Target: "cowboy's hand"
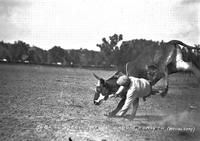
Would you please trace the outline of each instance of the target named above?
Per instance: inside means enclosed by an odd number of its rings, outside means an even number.
[[[108,97],[111,98],[115,97],[115,98],[119,96],[116,94],[112,94]]]
[[[115,93],[114,96],[115,98],[120,96],[120,94]]]
[[[109,98],[111,98],[115,97],[115,94],[111,94],[110,96],[109,94]]]

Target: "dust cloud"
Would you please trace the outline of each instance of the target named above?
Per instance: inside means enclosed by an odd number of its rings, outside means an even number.
[[[162,126],[167,127],[183,127],[181,128],[194,127],[199,126],[199,123],[194,120],[192,119],[194,119],[192,115],[192,111],[188,111],[187,110],[183,111],[184,112],[169,115],[163,118],[163,120],[161,120],[159,124]]]

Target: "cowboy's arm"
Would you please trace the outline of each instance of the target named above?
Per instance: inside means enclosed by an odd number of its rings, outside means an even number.
[[[116,97],[120,95],[125,89],[125,87],[124,86],[120,86],[116,93],[115,94]]]
[[[116,93],[109,95],[109,98],[116,97],[120,96],[120,95],[125,89],[125,87],[124,86],[120,86],[117,91]]]

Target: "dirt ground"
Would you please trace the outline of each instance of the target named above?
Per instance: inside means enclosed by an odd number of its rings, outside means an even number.
[[[146,103],[140,100],[140,105],[135,119],[131,121],[127,118],[109,118],[103,115],[114,109],[120,99],[110,99],[99,106],[94,106],[93,101],[94,91],[96,80],[91,73],[94,72],[100,76],[107,78],[111,76],[114,72],[112,71],[92,70],[73,68],[51,67],[35,65],[16,65],[0,64],[0,140],[5,141],[7,140],[12,141],[68,141],[70,137],[74,141],[113,141],[122,140],[127,141],[131,140],[138,141],[187,141],[200,141],[200,88],[194,77],[188,74],[178,74],[170,76],[170,85],[168,94],[164,99],[157,95],[147,99]]]

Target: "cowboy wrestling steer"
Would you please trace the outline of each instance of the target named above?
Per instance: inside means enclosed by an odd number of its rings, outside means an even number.
[[[169,82],[168,84],[168,75],[179,72],[185,71],[189,71],[193,73],[199,81],[200,83],[200,71],[193,62],[185,62],[179,45],[183,46],[189,49],[196,49],[196,48],[189,46],[185,44],[180,41],[174,40],[164,44],[158,48],[148,48],[144,51],[134,60],[126,64],[126,69],[125,73],[130,76],[133,76],[139,78],[144,78],[150,81],[150,82],[152,86],[156,84],[160,79],[164,78],[165,86],[164,90],[160,92],[163,97],[167,94]],[[111,94],[115,93],[119,87],[116,83],[117,80],[120,75],[119,71],[116,74],[107,80],[102,79],[104,78],[98,77],[97,75],[93,75],[98,79],[98,81],[94,98],[94,103],[95,105],[99,105],[101,104],[103,100],[107,100]],[[120,110],[124,104],[125,100],[125,96],[124,98],[123,96],[117,107],[114,111],[110,112],[112,113]],[[157,71],[153,75],[148,71],[152,69]],[[134,101],[133,105],[138,105],[136,104],[140,101],[135,100]],[[123,42],[122,45],[123,47]]]

